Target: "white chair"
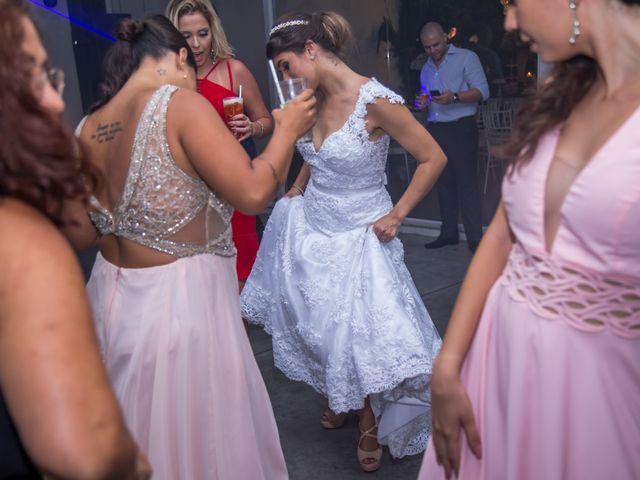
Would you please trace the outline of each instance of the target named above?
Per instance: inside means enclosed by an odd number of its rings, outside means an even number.
[[[504,143],[510,138],[514,112],[514,103],[511,99],[505,98],[490,98],[480,109],[484,135],[484,139],[486,146],[486,162],[484,184],[484,193],[486,193],[488,182],[489,172],[496,170],[502,172],[504,165],[504,160],[495,156],[491,148]]]

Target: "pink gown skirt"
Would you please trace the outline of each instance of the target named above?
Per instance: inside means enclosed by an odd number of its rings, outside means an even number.
[[[640,480],[640,338],[616,334],[610,328],[578,328],[564,318],[547,318],[544,310],[537,310],[520,297],[522,289],[513,287],[504,273],[492,288],[462,370],[461,377],[471,401],[482,444],[482,460],[478,460],[469,449],[465,435],[461,432],[461,466],[457,480]],[[444,480],[444,470],[437,465],[432,441],[430,439],[418,480]],[[561,285],[550,294],[561,292]]]
[[[240,319],[235,258],[204,254],[180,259],[167,265],[138,269],[119,268],[107,262],[99,253],[87,287],[94,311],[97,332],[104,359],[115,391],[121,403],[128,426],[153,466],[155,480],[245,480],[271,480],[288,478],[271,404]]]

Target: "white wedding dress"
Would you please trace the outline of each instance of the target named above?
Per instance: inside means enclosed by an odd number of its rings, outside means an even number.
[[[430,431],[430,384],[433,361],[442,342],[403,261],[403,245],[397,238],[387,243],[379,242],[371,226],[394,207],[384,185],[389,136],[371,142],[365,127],[368,105],[383,97],[394,103],[401,103],[403,99],[373,79],[361,87],[355,110],[341,128],[329,136],[317,152],[312,143],[298,143],[298,148],[312,171],[305,195],[278,200],[266,227],[256,262],[242,293],[241,302],[243,317],[264,327],[272,336],[275,365],[291,379],[304,381],[328,398],[329,407],[336,413],[363,408],[364,397],[371,395],[372,406],[377,417],[379,442],[387,445],[395,458],[424,451]]]

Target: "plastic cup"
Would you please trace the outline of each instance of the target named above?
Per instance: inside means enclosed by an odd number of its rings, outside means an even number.
[[[419,111],[424,109],[428,106],[429,100],[429,93],[427,92],[421,91],[417,93],[416,94],[414,100],[414,110]]]
[[[223,99],[223,107],[225,120],[228,124],[234,116],[244,113],[243,102],[243,97],[227,97]],[[241,136],[241,134],[236,134],[236,136]]]
[[[284,104],[281,105],[281,108],[291,101],[302,92],[307,89],[307,82],[305,78],[292,78],[290,79],[279,81],[280,88],[283,94]],[[309,131],[299,138],[299,141],[306,142],[312,142],[312,136],[311,131]]]

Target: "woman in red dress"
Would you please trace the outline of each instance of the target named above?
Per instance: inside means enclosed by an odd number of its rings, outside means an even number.
[[[198,70],[197,86],[200,93],[208,99],[224,120],[223,99],[227,97],[237,97],[241,85],[244,108],[244,113],[235,116],[228,124],[251,158],[257,155],[256,147],[253,138],[265,137],[270,134],[273,128],[273,123],[254,77],[244,64],[233,57],[233,51],[229,44],[216,11],[208,0],[171,0],[166,9],[166,15],[184,36],[194,54]],[[256,217],[242,214],[236,211],[231,219],[234,242],[238,251],[237,262],[237,271],[240,291],[248,277],[256,257],[259,243],[256,231]]]

